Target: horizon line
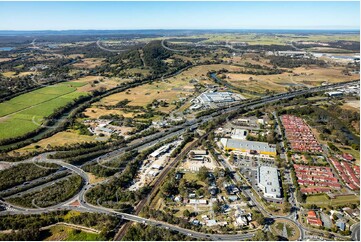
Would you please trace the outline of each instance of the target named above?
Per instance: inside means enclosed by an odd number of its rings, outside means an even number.
[[[137,29],[40,29],[38,30],[34,29],[30,30],[18,29],[13,29],[9,30],[5,29],[0,29],[0,31],[22,31],[26,32],[39,31],[137,31],[148,30],[146,31],[153,30],[336,30],[340,31],[344,30],[353,31],[360,31],[360,28],[347,28],[343,29],[337,28],[173,28],[141,28]]]

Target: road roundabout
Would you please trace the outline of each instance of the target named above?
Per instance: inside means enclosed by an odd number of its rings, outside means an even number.
[[[277,218],[273,220],[275,221],[274,222],[270,227],[271,232],[272,232],[277,235],[288,240],[293,241],[298,240],[300,237],[300,230],[298,226],[292,221],[282,218]]]
[[[145,218],[132,214],[130,214],[87,203],[84,194],[96,184],[89,184],[89,175],[79,167],[57,159],[50,159],[46,157],[53,152],[48,152],[26,160],[15,163],[18,164],[26,164],[35,163],[43,168],[43,164],[49,163],[56,164],[64,168],[69,170],[78,175],[83,179],[83,184],[77,193],[73,197],[53,206],[33,208],[26,208],[10,204],[6,202],[2,202],[6,206],[12,208],[12,210],[2,211],[0,214],[38,214],[61,210],[67,210],[71,209],[86,212],[103,213],[118,216],[125,220],[157,226],[176,231],[195,238],[200,238],[208,240],[243,240],[252,238],[255,233],[253,232],[238,234],[208,234],[186,229],[170,224],[163,222]],[[275,96],[270,96],[248,103],[244,103],[224,109],[218,113],[211,114],[201,118],[192,124],[190,123],[184,124],[176,130],[166,135],[173,135],[178,132],[185,130],[191,125],[199,125],[197,122],[201,123],[212,119],[214,114],[217,116],[221,113],[231,112],[240,108],[256,108],[265,104],[315,91],[327,90],[327,87],[317,87],[317,88],[291,93],[286,93]],[[275,230],[280,236],[285,235],[290,240],[304,239],[304,234],[302,225],[292,219],[292,214],[282,217],[273,216],[265,213],[265,217],[274,219],[274,228],[269,228]],[[79,206],[68,206],[75,201],[79,202]],[[151,138],[148,143],[155,142]],[[34,201],[37,206],[39,206],[38,201]],[[167,136],[163,135],[163,137],[157,138],[158,140]],[[106,180],[102,182],[108,182]]]

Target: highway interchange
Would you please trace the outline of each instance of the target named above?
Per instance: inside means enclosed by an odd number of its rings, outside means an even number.
[[[81,211],[102,213],[119,216],[125,220],[157,226],[176,231],[195,238],[210,240],[241,240],[250,239],[254,234],[254,232],[238,234],[206,234],[178,227],[178,226],[150,219],[146,219],[133,214],[123,213],[118,211],[87,203],[85,197],[86,191],[99,184],[90,184],[88,174],[79,167],[72,165],[61,160],[46,158],[51,153],[47,152],[33,158],[18,162],[16,164],[27,163],[51,163],[56,164],[67,169],[83,178],[84,184],[77,194],[68,200],[53,206],[45,208],[24,208],[12,205],[2,201],[8,210],[0,212],[0,214],[34,214],[69,209],[77,210]],[[147,137],[133,141],[131,146],[123,147],[86,163],[84,165],[94,162],[98,162],[103,158],[109,159],[117,156],[125,151],[135,149],[140,150],[166,140],[172,137],[181,135],[189,128],[195,129],[202,124],[220,115],[234,111],[241,108],[248,109],[255,109],[274,102],[299,96],[310,93],[324,91],[346,85],[348,83],[340,83],[327,86],[323,86],[302,90],[270,96],[264,97],[253,101],[240,103],[230,107],[217,110],[213,113],[190,121],[159,134],[154,134]],[[244,191],[252,200],[264,215],[269,218],[279,218],[286,219],[296,224],[300,231],[300,239],[305,238],[305,229],[295,218],[294,212],[287,216],[278,217],[270,215],[254,198],[250,190]],[[353,232],[352,238],[359,238],[359,227],[355,226]],[[70,206],[71,202],[78,200],[81,206]],[[234,177],[236,181],[243,179],[236,173]],[[231,168],[227,162],[221,161],[222,165]],[[101,183],[107,182],[107,179]]]

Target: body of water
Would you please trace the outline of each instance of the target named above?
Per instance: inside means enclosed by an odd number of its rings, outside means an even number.
[[[10,51],[14,49],[14,47],[0,47],[0,51]]]

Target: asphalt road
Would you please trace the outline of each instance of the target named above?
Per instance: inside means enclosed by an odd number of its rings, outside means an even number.
[[[88,204],[85,200],[85,193],[91,186],[89,183],[89,177],[81,168],[67,163],[60,160],[50,159],[46,158],[49,153],[44,153],[38,156],[39,160],[35,162],[55,163],[74,172],[82,177],[84,181],[84,185],[74,197],[66,201],[50,207],[34,209],[27,209],[4,203],[7,207],[11,207],[13,211],[6,211],[0,212],[0,214],[28,214],[41,213],[59,210],[60,209],[72,209],[91,212],[96,212],[113,214],[122,216],[126,220],[154,225],[177,231],[184,234],[197,238],[220,240],[243,240],[251,238],[253,235],[252,233],[246,234],[229,235],[213,234],[205,234],[177,227],[177,226],[153,220],[141,218],[141,217],[131,214],[122,213],[101,207]],[[262,106],[282,99],[286,99],[308,93],[328,90],[334,88],[336,86],[342,86],[346,83],[339,83],[335,85],[317,87],[315,88],[276,95],[275,96],[265,97],[258,100],[238,104],[228,108],[224,108],[212,114],[201,117],[193,121],[189,121],[181,126],[179,130],[174,129],[174,131],[172,132],[161,134],[158,139],[152,140],[156,135],[152,138],[148,138],[138,141],[148,143],[146,144],[141,144],[137,143],[137,148],[141,149],[151,145],[175,135],[179,135],[190,127],[195,128],[200,124],[226,113],[242,108],[254,109]],[[296,221],[290,218],[292,214],[288,216],[273,218],[280,218],[287,219],[295,223],[301,229],[301,240],[304,233],[301,225]],[[75,200],[79,200],[81,207],[70,207],[68,203]],[[267,213],[259,203],[249,194],[250,197],[260,210]],[[359,238],[359,225],[355,230],[353,238]],[[32,163],[36,161],[32,158],[17,163]],[[122,148],[112,153],[117,156],[125,150]],[[232,168],[225,160],[221,162],[225,167]],[[235,179],[242,179],[236,174]]]
[[[266,218],[274,218],[272,219],[281,218],[287,220],[296,225],[300,232],[300,236],[299,240],[302,240],[304,237],[304,233],[303,226],[295,219],[294,212],[292,212],[287,216],[273,216],[273,215],[268,213],[268,212],[255,198],[252,191],[250,189],[246,189],[242,191],[247,195]],[[230,163],[229,164],[228,160],[221,158],[220,163],[225,167],[223,168],[227,168],[230,170],[234,170]],[[242,177],[236,172],[235,171],[233,180],[237,183],[238,182],[242,182]]]
[[[352,232],[351,236],[353,241],[360,241],[360,225],[359,223],[355,225],[354,225],[351,230],[352,230]]]

